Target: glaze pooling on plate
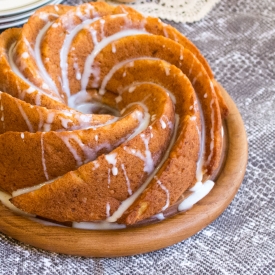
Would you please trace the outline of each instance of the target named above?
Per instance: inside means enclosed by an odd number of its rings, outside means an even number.
[[[166,210],[184,195],[184,201],[179,204],[179,211],[185,211],[210,192],[214,184],[209,179],[217,169],[221,160],[222,144],[221,121],[227,110],[208,64],[193,44],[175,29],[163,23],[158,19],[144,16],[125,6],[113,7],[105,3],[90,3],[74,7],[58,5],[42,8],[36,12],[22,29],[7,30],[1,36],[0,71],[4,76],[0,83],[1,124],[0,147],[2,153],[0,169],[0,187],[12,196],[10,201],[18,208],[28,213],[59,222],[69,222],[78,227],[87,226],[87,222],[101,222],[103,229],[110,223],[132,225],[153,216],[162,219]],[[95,229],[100,225],[89,225]]]

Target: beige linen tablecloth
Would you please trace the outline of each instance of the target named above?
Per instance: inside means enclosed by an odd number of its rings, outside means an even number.
[[[206,17],[197,23],[179,24],[169,22],[193,41],[200,49],[209,61],[218,80],[226,89],[236,103],[243,117],[248,136],[249,148],[249,161],[245,178],[241,187],[235,198],[230,205],[219,218],[203,230],[187,240],[162,250],[142,255],[110,259],[106,258],[98,259],[67,256],[43,251],[20,243],[0,233],[0,274],[52,274],[109,274],[114,275],[123,274],[163,274],[167,275],[188,274],[220,274],[265,275],[275,274],[275,122],[275,1],[269,0],[258,1],[254,0],[222,0]],[[78,1],[64,1],[64,3],[74,4]]]

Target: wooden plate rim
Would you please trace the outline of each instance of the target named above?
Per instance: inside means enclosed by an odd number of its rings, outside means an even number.
[[[233,199],[239,188],[244,177],[247,162],[248,152],[248,148],[245,129],[241,116],[235,104],[225,90],[221,87],[223,95],[229,107],[230,113],[225,123],[228,135],[228,150],[224,165],[212,191],[203,199],[188,211],[162,221],[158,223],[134,228],[116,230],[96,231],[50,226],[46,226],[14,213],[9,210],[0,203],[0,231],[5,234],[13,238],[30,245],[50,251],[65,254],[92,257],[108,257],[127,256],[154,251],[169,246],[186,239],[200,231],[219,216],[227,207]]]

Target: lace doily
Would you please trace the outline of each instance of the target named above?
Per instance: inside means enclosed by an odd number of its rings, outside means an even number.
[[[191,22],[198,21],[204,17],[213,8],[215,4],[221,0],[168,0],[137,0],[132,3],[122,3],[132,7],[147,16],[158,17],[162,19],[172,20],[176,22]],[[115,1],[111,0],[105,0],[111,4],[117,5],[128,0],[119,0]]]

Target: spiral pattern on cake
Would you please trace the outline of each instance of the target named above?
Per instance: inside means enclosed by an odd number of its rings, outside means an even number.
[[[127,6],[113,7],[101,1],[73,7],[61,5],[49,6],[39,9],[22,28],[5,30],[0,37],[0,117],[0,188],[12,195],[11,202],[22,211],[59,222],[77,222],[104,221],[133,224],[164,211],[198,182],[204,182],[210,178],[220,163],[222,148],[222,119],[228,112],[208,64],[197,48],[185,37],[174,28],[155,18],[145,17]]]

